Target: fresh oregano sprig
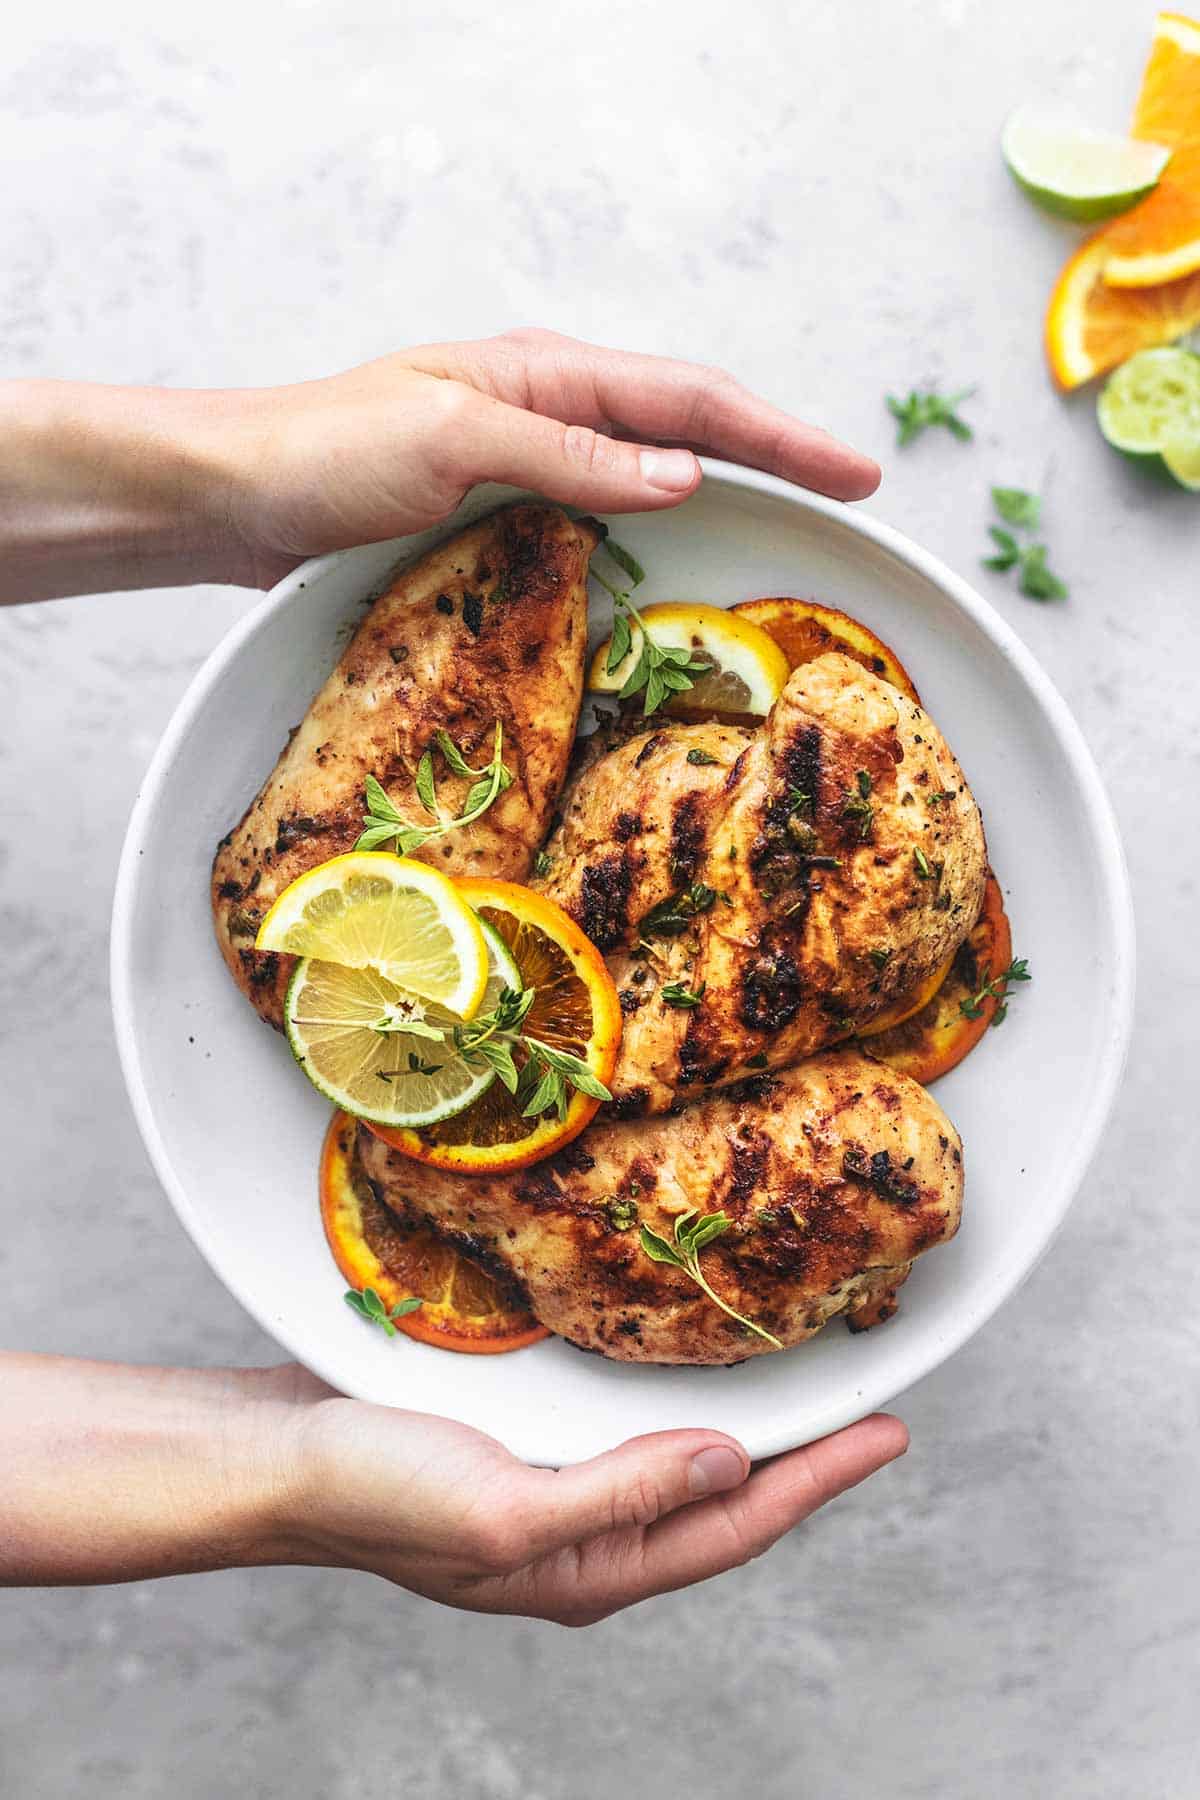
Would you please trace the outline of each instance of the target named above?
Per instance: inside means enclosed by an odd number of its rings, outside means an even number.
[[[366,811],[363,821],[363,830],[353,848],[364,852],[392,845],[404,856],[436,837],[476,821],[512,783],[513,776],[502,760],[503,724],[498,718],[494,727],[494,751],[490,762],[482,769],[473,769],[445,730],[435,732],[434,741],[452,772],[472,781],[459,816],[446,817],[437,798],[432,749],[426,748],[419,761],[413,785],[419,802],[435,821],[432,825],[418,825],[404,817],[375,776],[367,773],[364,783]]]
[[[344,1295],[345,1302],[364,1320],[381,1328],[388,1337],[395,1337],[397,1333],[394,1321],[412,1313],[424,1303],[420,1297],[406,1297],[389,1310],[374,1287],[366,1286],[361,1290],[347,1290]]]
[[[996,548],[993,554],[982,559],[982,565],[998,572],[1018,568],[1020,591],[1028,597],[1041,601],[1065,598],[1069,591],[1067,585],[1048,567],[1046,546],[1042,543],[1022,544],[1012,531],[990,524],[988,530]],[[991,497],[998,516],[1016,530],[1037,531],[1041,515],[1041,502],[1037,495],[1015,488],[991,487]]]
[[[783,1349],[782,1342],[764,1328],[733,1309],[711,1288],[700,1267],[699,1254],[710,1243],[732,1228],[734,1221],[723,1211],[701,1215],[694,1207],[675,1217],[673,1229],[674,1241],[670,1241],[643,1223],[639,1229],[642,1251],[654,1261],[671,1265],[686,1273],[723,1312],[777,1349]]]
[[[655,641],[632,601],[630,589],[620,589],[593,566],[590,572],[613,599],[613,625],[605,672],[612,675],[631,652],[634,626],[640,632],[640,650],[636,663],[617,695],[621,700],[643,692],[643,714],[647,716],[659,710],[671,693],[689,691],[697,677],[709,672],[711,664],[707,659],[696,659],[687,648],[662,645]],[[635,587],[645,579],[644,571],[633,556],[608,536],[602,547]]]
[[[890,394],[885,397],[887,407],[898,422],[897,447],[905,447],[926,429],[933,426],[944,426],[959,441],[970,441],[973,435],[971,428],[958,414],[957,408],[975,392],[973,387],[949,396],[941,396],[932,391],[921,392],[913,388],[903,401]]]
[[[458,1054],[470,1065],[484,1063],[491,1067],[521,1108],[522,1117],[535,1118],[552,1111],[564,1120],[568,1109],[570,1088],[601,1101],[611,1101],[611,1092],[592,1072],[583,1060],[550,1045],[521,1029],[536,997],[536,988],[503,988],[494,1010],[452,1030]],[[514,1053],[519,1048],[523,1053],[523,1063],[518,1067]]]

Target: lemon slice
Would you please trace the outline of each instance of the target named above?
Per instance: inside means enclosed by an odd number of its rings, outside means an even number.
[[[731,612],[705,603],[659,603],[643,609],[640,616],[653,642],[663,648],[686,649],[695,660],[708,663],[709,671],[695,679],[691,688],[673,695],[666,710],[760,715],[768,714],[788,678],[789,666],[785,654],[763,629]],[[618,693],[636,666],[642,650],[642,630],[634,623],[630,650],[610,674],[607,668],[611,639],[602,644],[593,659],[587,679],[590,692]]]
[[[404,992],[435,1003],[464,1020],[473,1016],[480,1004],[488,977],[488,953],[477,916],[449,879],[423,863],[384,852],[351,852],[320,864],[295,880],[276,900],[259,928],[255,948],[336,963],[347,969],[368,969]]]
[[[495,1071],[485,1064],[470,1067],[457,1053],[451,1033],[462,1017],[435,1002],[422,1000],[369,967],[355,967],[310,958],[300,961],[289,986],[285,1007],[285,1027],[293,1053],[311,1082],[337,1106],[373,1123],[416,1130],[447,1120],[482,1096],[495,1080]],[[495,929],[480,923],[489,962],[482,1005],[494,1008],[504,987],[521,987],[519,967]]]
[[[1149,193],[1157,184],[1172,154],[1169,147],[1092,129],[1057,111],[1029,104],[1009,116],[1002,133],[1002,154],[1017,184],[1047,211],[1078,221],[1097,221],[1127,210]]]

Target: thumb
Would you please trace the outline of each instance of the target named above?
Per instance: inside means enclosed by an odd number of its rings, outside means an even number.
[[[626,443],[582,424],[567,424],[475,392],[456,423],[458,472],[466,484],[489,480],[531,489],[551,499],[598,511],[645,511],[677,505],[695,490],[701,479],[700,466],[692,450]]]
[[[645,1527],[693,1501],[740,1487],[750,1472],[750,1457],[734,1439],[710,1432],[679,1430],[643,1435],[583,1464],[554,1471],[528,1469],[514,1502],[521,1515],[531,1559],[599,1535],[632,1527]]]

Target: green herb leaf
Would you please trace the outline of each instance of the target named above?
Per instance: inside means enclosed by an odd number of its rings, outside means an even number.
[[[984,566],[1002,572],[1014,567],[1021,554],[1017,541],[1012,534],[996,526],[988,526],[989,532],[998,547],[998,553],[981,560]]]
[[[448,765],[452,771],[462,777],[473,777],[485,772],[477,770],[468,765],[461,751],[443,728],[435,732],[435,741]]]
[[[686,758],[687,763],[694,766],[703,766],[714,765],[718,764],[718,759],[703,749],[697,746],[688,750]]]
[[[429,1076],[439,1072],[443,1065],[424,1062],[416,1052],[409,1052],[407,1060],[410,1072],[424,1076]]]
[[[380,849],[384,844],[391,842],[396,836],[399,827],[383,822],[369,826],[361,833],[354,846],[355,850],[368,851]]]
[[[390,1338],[397,1335],[393,1320],[407,1315],[424,1303],[420,1298],[412,1297],[401,1300],[390,1312],[374,1288],[367,1286],[360,1291],[348,1289],[343,1296],[345,1301],[361,1318],[378,1327]]]
[[[633,556],[610,536],[605,537],[603,548],[620,569],[628,576],[634,587],[641,584],[645,579],[645,573],[641,566]]]
[[[613,625],[609,651],[606,661],[606,673],[612,675],[631,649],[631,628],[628,615],[623,609],[614,609]]]
[[[915,848],[913,852],[913,859],[917,874],[922,880],[933,880],[934,872],[923,850]]]
[[[639,929],[642,935],[673,937],[681,935],[698,915],[711,910],[716,898],[716,890],[701,882],[695,882],[688,887],[660,902],[643,917]]]
[[[696,1009],[701,1003],[706,989],[706,983],[702,983],[699,989],[693,991],[681,981],[665,984],[660,990],[660,997],[666,1005],[682,1010]]]
[[[542,878],[548,875],[553,865],[553,859],[543,850],[539,850],[534,858],[533,871],[536,877]]]
[[[415,779],[415,786],[418,798],[427,812],[437,819],[438,811],[435,790],[432,753],[427,749],[420,758]]]
[[[1047,554],[1045,545],[1035,544],[1024,551],[1021,557],[1020,591],[1027,596],[1042,601],[1064,598],[1068,596],[1068,586],[1049,570],[1046,560]]]
[[[687,1265],[682,1255],[666,1239],[643,1223],[640,1228],[641,1247],[646,1255],[656,1262],[665,1263],[686,1270]]]
[[[1040,522],[1040,499],[1035,495],[1020,489],[992,486],[991,495],[996,512],[1008,524],[1035,530]]]

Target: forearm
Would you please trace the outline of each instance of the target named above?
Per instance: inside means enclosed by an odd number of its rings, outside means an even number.
[[[0,383],[0,602],[199,581],[238,580],[245,558],[230,522],[230,445],[243,434],[249,412],[241,395],[37,380]]]
[[[0,1585],[86,1584],[298,1559],[282,1523],[290,1480],[286,1449],[294,1400],[287,1371],[163,1370],[34,1355],[0,1354]]]

